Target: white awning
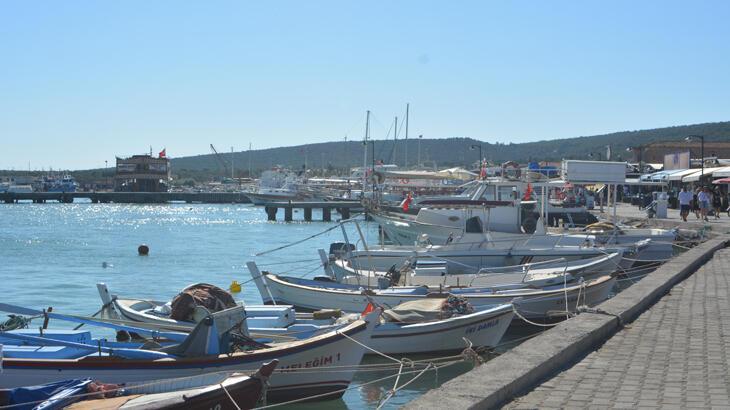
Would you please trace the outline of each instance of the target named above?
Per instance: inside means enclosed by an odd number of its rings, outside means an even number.
[[[723,167],[716,171],[712,173],[712,176],[715,177],[719,178],[726,177],[730,177],[730,166],[725,166],[727,167]]]
[[[711,168],[704,168],[704,170],[700,169],[695,169],[695,172],[686,176],[682,178],[682,182],[695,182],[700,181],[701,176],[714,175],[714,173],[725,168],[726,167],[715,167]]]
[[[683,177],[692,174],[696,172],[699,172],[699,169],[683,169],[685,170],[680,170],[668,176],[667,179],[669,181],[682,181]]]

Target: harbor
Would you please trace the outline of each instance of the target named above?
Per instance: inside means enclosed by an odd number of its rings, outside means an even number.
[[[730,230],[730,218],[683,221],[674,209],[648,219],[645,208],[611,198],[619,190],[609,184],[592,212],[579,202],[566,208],[547,198],[558,191],[546,181],[526,182],[504,175],[476,179],[462,196],[418,197],[393,204],[386,199],[387,177],[375,196],[362,201],[279,200],[260,204],[175,202],[162,204],[71,202],[42,204],[27,200],[5,209],[6,214],[24,221],[0,237],[6,249],[20,258],[6,260],[18,269],[6,278],[9,285],[18,289],[0,303],[0,309],[15,314],[6,326],[45,317],[49,330],[14,329],[1,332],[6,373],[18,371],[18,383],[33,384],[43,381],[15,366],[24,349],[13,340],[49,346],[69,343],[55,338],[88,338],[92,334],[70,331],[64,321],[108,328],[99,335],[139,334],[145,343],[173,343],[191,338],[179,326],[199,327],[202,322],[161,319],[162,309],[194,287],[213,282],[234,303],[219,312],[205,313],[217,321],[235,321],[245,311],[246,341],[270,348],[300,343],[304,356],[273,355],[281,369],[271,369],[267,401],[300,407],[303,399],[328,408],[421,407],[437,398],[444,407],[563,407],[584,397],[567,395],[559,403],[550,386],[595,349],[619,336],[674,285],[689,277],[726,245],[723,235]],[[558,184],[560,190],[578,190],[601,179],[623,181],[625,169],[612,163],[585,162],[578,181]],[[309,380],[319,389],[289,387],[301,382],[292,369],[314,367],[324,369],[347,356],[347,384],[324,377]],[[168,355],[158,350],[129,349],[131,343],[100,339],[101,353],[139,357]],[[328,329],[354,333],[325,351],[307,347],[311,340],[326,340]],[[110,367],[95,374],[110,383],[148,379]],[[356,336],[361,310],[363,318],[382,316],[367,336]],[[198,377],[183,368],[154,377]],[[146,278],[165,278],[144,291],[137,283]],[[597,389],[586,404],[601,405],[604,392]],[[19,284],[28,281],[38,284],[30,293]],[[251,358],[251,370],[269,363]],[[105,312],[98,318],[77,315],[86,312]],[[622,380],[620,372],[611,366],[604,370]],[[368,219],[348,212],[367,209]],[[71,282],[76,285],[59,289],[54,284]],[[454,309],[446,320],[442,309]],[[67,368],[69,376],[84,374]],[[605,170],[591,173],[586,166]],[[558,227],[542,223],[552,219]],[[333,222],[333,210],[341,219]],[[571,175],[566,164],[563,176]]]
[[[6,2],[0,20],[3,28],[0,115],[0,280],[0,410],[59,410],[730,409],[730,98],[729,3],[553,2],[368,3],[132,2]]]

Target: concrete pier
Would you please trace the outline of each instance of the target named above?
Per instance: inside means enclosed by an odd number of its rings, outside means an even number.
[[[276,221],[278,209],[284,209],[284,220],[290,223],[293,219],[293,209],[302,209],[304,214],[304,221],[312,221],[312,209],[322,209],[322,220],[328,222],[332,220],[332,211],[335,210],[340,213],[341,217],[344,219],[350,218],[351,211],[361,210],[363,208],[359,201],[319,201],[299,202],[290,201],[286,202],[270,202],[263,205],[269,221]]]
[[[22,201],[29,201],[36,203],[56,202],[63,203],[73,203],[75,199],[82,198],[90,199],[92,203],[161,203],[174,202],[197,203],[250,203],[249,198],[244,193],[226,192],[109,192],[75,192],[71,193],[53,192],[13,193],[0,193],[0,202],[7,203],[16,203]]]
[[[627,408],[730,408],[730,288],[727,274],[730,269],[730,250],[724,249],[715,253],[712,259],[684,281],[673,287],[671,291],[645,313],[575,365],[543,383],[526,395],[518,398],[506,407],[513,409],[534,408],[596,407],[605,406]]]
[[[587,312],[560,324],[479,367],[450,381],[407,404],[405,408],[498,408],[504,406],[515,408],[579,408],[637,407],[640,403],[654,408],[665,407],[687,407],[705,404],[727,407],[730,358],[725,348],[730,344],[730,295],[726,273],[730,265],[730,250],[725,250],[727,235],[706,242],[669,261],[637,283],[597,307],[601,310]],[[699,394],[690,394],[695,388]]]

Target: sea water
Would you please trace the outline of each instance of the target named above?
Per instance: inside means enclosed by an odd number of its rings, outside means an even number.
[[[342,231],[338,228],[322,233],[337,222],[269,222],[262,208],[249,205],[170,204],[162,205],[110,204],[75,203],[71,204],[42,203],[0,204],[0,301],[38,309],[51,306],[59,313],[90,315],[102,306],[95,284],[104,281],[113,294],[168,301],[189,283],[206,282],[226,289],[234,279],[243,285],[243,290],[234,296],[248,304],[260,304],[261,299],[245,265],[247,261],[256,261],[262,269],[286,275],[309,277],[322,273],[317,248],[328,249],[331,242],[343,241]],[[373,408],[393,387],[394,377],[372,384],[367,382],[397,374],[396,370],[358,372],[353,383],[342,399],[295,406],[310,409]],[[387,401],[387,408],[402,405],[424,392],[469,369],[471,365],[461,363],[435,372],[427,372]],[[362,221],[363,234],[370,244],[379,241],[375,224]],[[353,243],[360,240],[355,225],[346,224],[349,240]],[[299,244],[261,256],[257,254],[311,237],[316,236]],[[149,256],[139,256],[137,250],[142,243],[150,248]],[[387,362],[387,359],[367,358],[366,364]],[[321,219],[321,212],[314,211],[313,219]],[[300,212],[293,215],[295,219],[304,219]],[[402,377],[399,384],[409,381],[411,377]],[[54,327],[62,322],[53,321]]]

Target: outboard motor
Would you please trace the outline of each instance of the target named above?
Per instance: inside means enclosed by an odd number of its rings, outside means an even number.
[[[335,242],[330,245],[329,251],[329,255],[333,255],[339,259],[343,257],[356,249],[353,244],[349,244],[342,242]]]

